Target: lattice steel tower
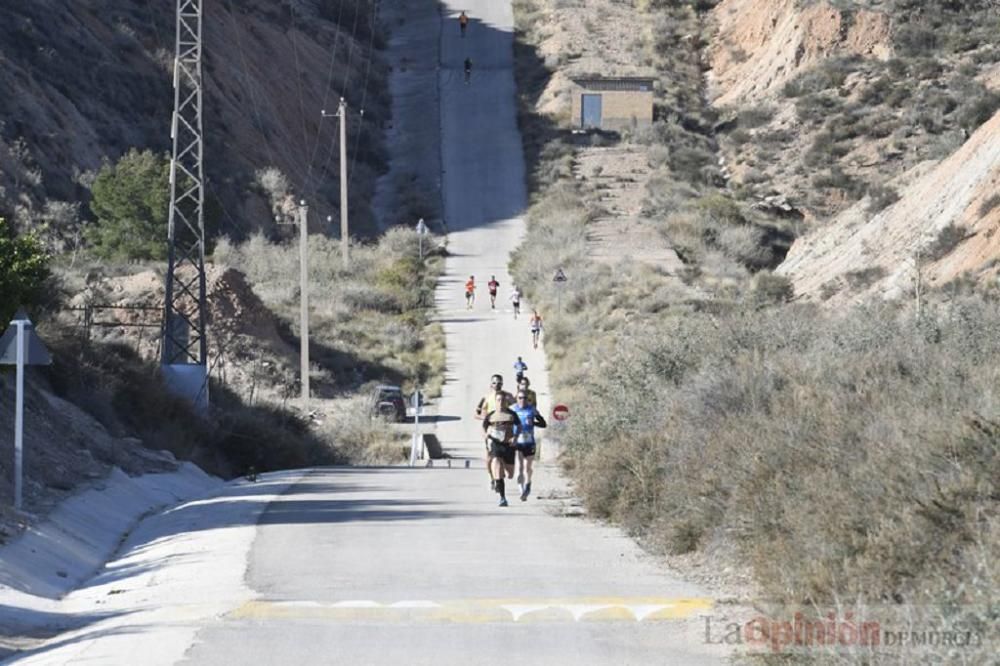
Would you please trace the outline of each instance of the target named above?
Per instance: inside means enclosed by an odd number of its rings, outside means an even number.
[[[171,200],[168,227],[169,252],[162,351],[162,367],[167,384],[177,392],[194,400],[197,405],[207,405],[206,275],[205,270],[202,99],[202,0],[178,0],[174,78],[175,103],[171,129],[172,153],[170,176]]]

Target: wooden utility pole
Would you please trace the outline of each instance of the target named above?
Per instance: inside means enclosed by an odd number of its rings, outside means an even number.
[[[342,258],[345,268],[349,267],[349,237],[348,214],[348,173],[347,158],[346,103],[345,99],[341,97],[338,112],[340,120],[340,189],[341,223]]]
[[[300,328],[301,396],[303,403],[303,412],[307,409],[310,395],[309,374],[309,297],[308,258],[308,232],[307,221],[308,207],[303,199],[298,210],[300,234]]]

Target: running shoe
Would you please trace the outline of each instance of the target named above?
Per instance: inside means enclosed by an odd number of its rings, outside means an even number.
[[[506,507],[508,506],[508,502],[506,498],[501,498],[499,501],[498,506],[501,507]]]
[[[524,492],[524,497],[525,499],[530,495],[531,491],[531,483],[529,482],[525,485]]]

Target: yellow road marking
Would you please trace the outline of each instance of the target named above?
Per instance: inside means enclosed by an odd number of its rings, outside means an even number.
[[[420,600],[404,600],[393,602],[378,602],[370,600],[345,600],[334,602],[257,600],[248,602],[228,615],[231,619],[320,619],[328,621],[426,622],[435,623],[485,623],[510,622],[527,623],[550,622],[649,622],[681,619],[711,610],[713,603],[707,598],[597,597],[588,598],[512,599]]]

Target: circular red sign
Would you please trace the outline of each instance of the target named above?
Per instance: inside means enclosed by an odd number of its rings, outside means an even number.
[[[569,410],[567,406],[562,404],[554,406],[552,414],[554,419],[561,421],[566,420],[569,416]]]

